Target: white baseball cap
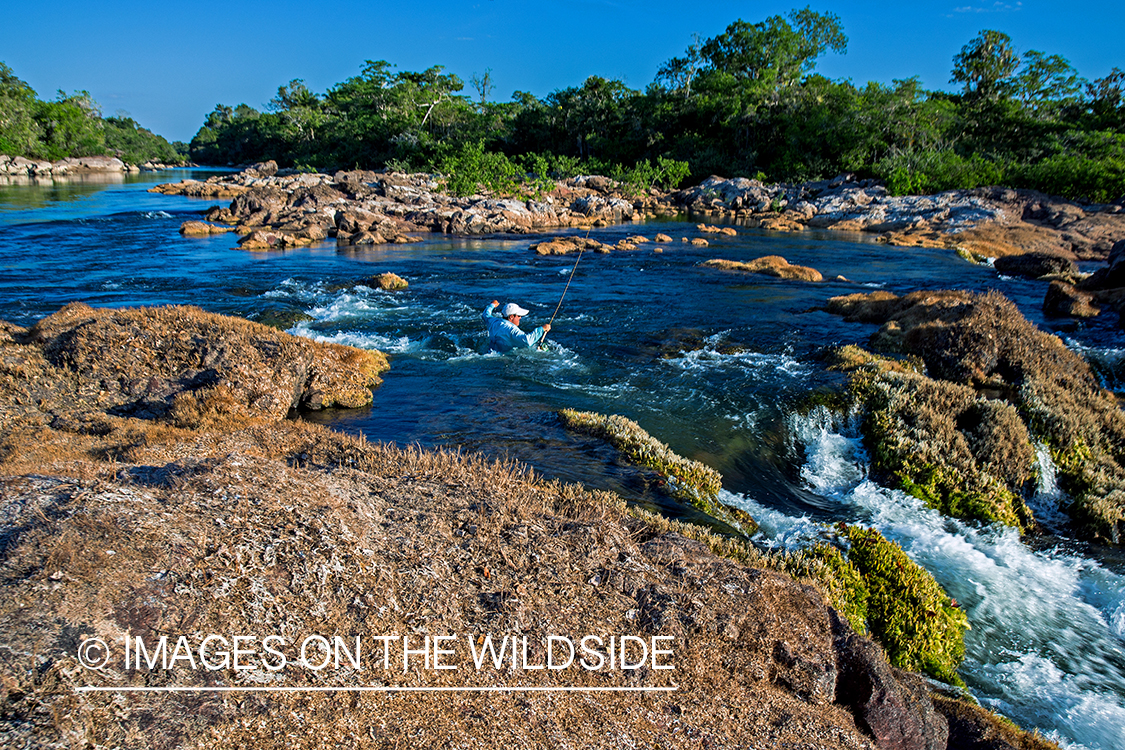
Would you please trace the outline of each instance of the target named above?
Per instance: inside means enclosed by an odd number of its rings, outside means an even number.
[[[513,315],[522,316],[528,315],[529,311],[513,303],[508,303],[502,308],[501,313],[502,317],[506,318]]]

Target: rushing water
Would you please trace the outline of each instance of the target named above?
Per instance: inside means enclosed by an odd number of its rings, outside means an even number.
[[[553,414],[561,407],[624,414],[677,451],[722,471],[726,498],[762,520],[761,544],[789,547],[820,537],[826,524],[840,519],[874,525],[932,573],[966,609],[971,619],[963,676],[978,699],[1028,728],[1037,727],[1070,748],[1121,748],[1125,729],[1125,566],[1118,553],[1068,541],[1048,455],[1040,450],[1042,485],[1033,503],[1053,535],[1025,542],[1008,529],[982,528],[945,519],[910,497],[872,482],[854,424],[822,409],[800,417],[793,406],[808,391],[841,382],[822,362],[828,347],[865,341],[875,327],[845,322],[819,309],[830,296],[878,288],[901,292],[922,288],[998,289],[1013,299],[1033,322],[1058,333],[1096,366],[1109,387],[1123,387],[1125,348],[1112,316],[1057,328],[1041,317],[1042,283],[1001,277],[988,266],[973,266],[945,251],[891,248],[830,233],[773,234],[743,229],[738,237],[708,236],[712,246],[699,249],[679,240],[698,235],[691,223],[657,222],[596,230],[595,238],[611,243],[632,233],[672,235],[658,253],[651,242],[634,251],[583,255],[544,352],[488,355],[480,311],[494,298],[529,307],[525,329],[549,319],[575,262],[575,256],[540,257],[529,251],[530,237],[432,238],[410,246],[320,247],[262,254],[238,250],[233,235],[185,239],[176,230],[215,202],[148,194],[149,182],[183,178],[184,174],[134,176],[118,184],[0,185],[0,318],[26,325],[73,300],[108,306],[188,303],[243,317],[300,313],[311,317],[290,329],[301,336],[384,350],[393,364],[369,409],[302,415],[375,440],[461,447],[520,459],[547,475],[614,490],[636,502],[691,518],[692,512],[669,503],[600,443],[566,433]],[[697,265],[708,258],[747,260],[771,253],[846,279],[813,284],[713,271]],[[375,291],[362,281],[387,270],[410,281],[406,292]]]

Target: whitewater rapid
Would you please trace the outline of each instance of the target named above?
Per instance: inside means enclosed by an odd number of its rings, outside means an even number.
[[[838,415],[818,406],[806,415],[791,415],[788,425],[793,446],[806,456],[800,474],[809,489],[838,505],[840,515],[876,529],[900,545],[912,559],[930,571],[967,612],[972,629],[965,634],[966,658],[960,671],[974,696],[984,705],[1029,729],[1035,728],[1067,749],[1121,750],[1125,730],[1125,577],[1092,560],[1061,548],[1031,549],[1013,528],[975,525],[944,517],[913,496],[875,484],[868,476],[868,459],[860,440],[855,418]],[[826,526],[806,517],[794,517],[763,505],[748,496],[726,493],[724,500],[750,511],[761,522],[760,543],[792,549],[810,544],[826,535]],[[1033,507],[1057,522],[1057,506],[1063,495],[1054,483],[1054,468],[1045,449],[1039,449],[1040,485]]]

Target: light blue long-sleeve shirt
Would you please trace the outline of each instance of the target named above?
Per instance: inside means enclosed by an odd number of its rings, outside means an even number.
[[[497,305],[489,304],[484,311],[481,316],[488,329],[490,349],[501,353],[507,352],[514,348],[532,348],[541,341],[545,335],[545,329],[541,326],[529,333],[525,333],[518,327],[506,319],[493,314]]]

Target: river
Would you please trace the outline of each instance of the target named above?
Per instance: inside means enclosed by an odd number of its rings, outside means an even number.
[[[377,441],[463,448],[522,460],[543,475],[616,491],[632,501],[680,517],[694,518],[692,510],[671,505],[641,474],[620,463],[602,443],[566,433],[553,414],[562,407],[625,415],[678,452],[721,471],[726,501],[748,509],[763,523],[757,544],[792,548],[819,537],[825,524],[844,519],[875,526],[931,572],[967,610],[971,623],[962,675],[979,701],[1069,748],[1120,749],[1125,731],[1125,555],[1069,539],[1056,510],[1060,498],[1045,451],[1035,508],[1057,533],[1025,541],[1010,530],[969,525],[943,518],[903,493],[880,486],[868,477],[868,461],[851,419],[819,409],[802,416],[794,406],[808,391],[842,382],[825,364],[825,352],[837,345],[865,342],[875,326],[845,322],[820,309],[829,296],[859,291],[955,288],[1003,291],[1032,320],[1090,359],[1109,388],[1125,387],[1125,342],[1112,313],[1081,324],[1042,319],[1043,283],[1002,277],[988,265],[971,265],[947,251],[892,248],[832,232],[779,234],[743,229],[737,237],[709,236],[711,246],[700,249],[679,240],[698,235],[693,224],[665,221],[595,229],[594,238],[611,243],[631,234],[667,233],[675,242],[582,257],[552,330],[547,351],[488,355],[480,312],[493,298],[526,306],[525,330],[549,320],[575,263],[575,256],[541,257],[528,250],[531,237],[431,238],[409,246],[319,247],[267,253],[239,251],[231,234],[199,239],[180,236],[178,226],[216,202],[146,193],[151,183],[179,180],[189,172],[129,176],[120,181],[0,186],[0,318],[26,325],[76,299],[97,306],[195,304],[214,312],[245,316],[306,314],[290,329],[299,336],[385,350],[393,363],[370,408],[300,416]],[[771,253],[846,279],[813,284],[699,268],[709,258],[748,260]],[[409,290],[383,293],[361,282],[388,270],[408,279]]]

